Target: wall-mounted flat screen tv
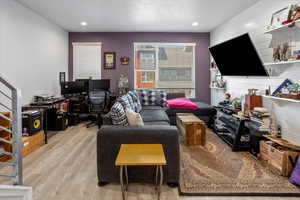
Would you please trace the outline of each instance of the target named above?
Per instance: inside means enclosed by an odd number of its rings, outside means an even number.
[[[269,76],[262,62],[252,41],[248,33],[247,33],[217,45],[209,48],[211,54],[222,76]]]

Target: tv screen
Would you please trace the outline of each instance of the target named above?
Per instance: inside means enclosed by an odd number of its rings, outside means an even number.
[[[269,76],[260,58],[248,33],[243,35],[242,35],[217,45],[209,48],[211,54],[222,76]]]

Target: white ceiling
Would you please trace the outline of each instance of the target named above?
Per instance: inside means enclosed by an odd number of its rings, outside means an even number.
[[[259,0],[18,0],[19,2],[35,11],[41,15],[59,25],[69,31],[84,31],[99,32],[114,31],[118,32],[139,31],[179,32],[209,32],[222,23],[257,2]],[[190,24],[195,21],[199,22],[199,26],[194,27]],[[88,25],[84,27],[79,24],[83,21],[87,21]]]

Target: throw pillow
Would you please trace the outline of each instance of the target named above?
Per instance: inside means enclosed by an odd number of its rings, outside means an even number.
[[[142,109],[142,106],[140,102],[139,96],[136,92],[130,91],[127,93],[132,97],[134,106],[134,111],[139,113]]]
[[[110,114],[112,121],[113,125],[117,125],[128,126],[128,122],[124,108],[121,103],[117,102],[112,106],[110,113]]]
[[[134,103],[132,97],[130,95],[126,94],[126,95],[121,96],[118,100],[122,105],[124,108],[124,109],[127,108],[134,109]]]
[[[141,103],[143,106],[147,106],[150,105],[149,100],[148,94],[148,90],[144,90],[140,89],[138,90],[136,90],[136,91],[140,97],[141,101]]]
[[[297,161],[294,168],[290,178],[289,179],[289,180],[291,183],[300,187],[300,157],[298,157]]]
[[[186,98],[177,98],[175,99],[167,100],[166,102],[168,107],[173,108],[179,108],[186,109],[197,110],[199,108],[197,104],[193,103],[190,99]]]
[[[126,108],[126,110],[125,110],[129,125],[132,126],[143,126],[144,124],[143,120],[140,114],[133,111],[133,110]]]
[[[146,90],[136,90],[138,94],[141,98],[142,101],[142,105],[149,106],[165,106],[166,104],[167,97],[167,93],[165,91],[156,89],[148,89]]]
[[[159,105],[163,107],[166,106],[167,97],[167,93],[165,91],[161,90],[157,90],[156,93],[156,105]]]
[[[153,90],[149,90],[148,93],[148,99],[149,105],[154,106],[155,106],[157,101],[158,101],[157,96],[157,91]]]

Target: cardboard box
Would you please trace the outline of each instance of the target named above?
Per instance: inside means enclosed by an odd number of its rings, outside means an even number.
[[[23,147],[22,149],[23,157],[25,157],[31,153],[35,151],[41,147],[45,144],[45,136],[44,131],[40,131],[34,135],[26,137],[22,137]]]

